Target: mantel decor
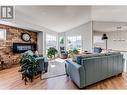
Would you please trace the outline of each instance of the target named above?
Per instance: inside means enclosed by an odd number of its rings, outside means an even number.
[[[31,37],[28,33],[21,33],[21,39],[26,42],[30,41]]]

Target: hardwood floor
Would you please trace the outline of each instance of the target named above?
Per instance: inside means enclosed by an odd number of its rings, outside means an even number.
[[[71,79],[66,76],[67,75],[57,77],[44,80],[40,80],[40,78],[36,78],[32,83],[27,83],[27,85],[24,85],[24,81],[22,80],[21,79],[21,74],[18,72],[19,68],[20,67],[15,67],[13,68],[0,71],[0,89],[30,89],[39,90],[43,89],[42,90],[48,89],[52,90],[50,89],[68,89],[66,90],[73,89],[78,89],[75,84],[71,81]],[[127,74],[124,73],[124,74],[110,78],[105,80],[89,86],[83,89],[127,89]]]

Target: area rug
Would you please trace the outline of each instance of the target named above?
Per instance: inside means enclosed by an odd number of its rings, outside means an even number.
[[[49,62],[48,71],[48,72],[44,74],[43,73],[41,77],[43,78],[41,79],[45,79],[57,77],[67,74],[65,72],[65,61],[61,59],[55,59],[57,60],[53,60]]]

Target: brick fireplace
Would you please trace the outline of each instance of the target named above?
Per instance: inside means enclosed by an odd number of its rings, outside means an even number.
[[[14,65],[18,64],[19,59],[20,55],[20,53],[13,53],[12,51],[13,43],[33,43],[37,44],[37,33],[33,31],[28,30],[19,28],[6,25],[0,24],[0,29],[6,29],[6,40],[4,41],[0,41],[0,54],[3,59],[3,61],[9,66],[7,67],[12,67]],[[27,33],[31,36],[31,40],[28,42],[24,42],[21,38],[21,33]]]

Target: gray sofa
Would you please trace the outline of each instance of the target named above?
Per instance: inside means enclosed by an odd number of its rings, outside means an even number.
[[[92,54],[76,56],[76,58],[75,62],[71,60],[66,60],[66,66],[65,64],[66,70],[66,72],[69,77],[70,75],[70,77],[75,84],[80,88],[82,88],[92,84],[100,81],[105,79],[119,74],[123,72],[123,65],[124,61],[123,59],[123,55],[117,52],[113,52],[115,53],[110,53],[96,54]]]

